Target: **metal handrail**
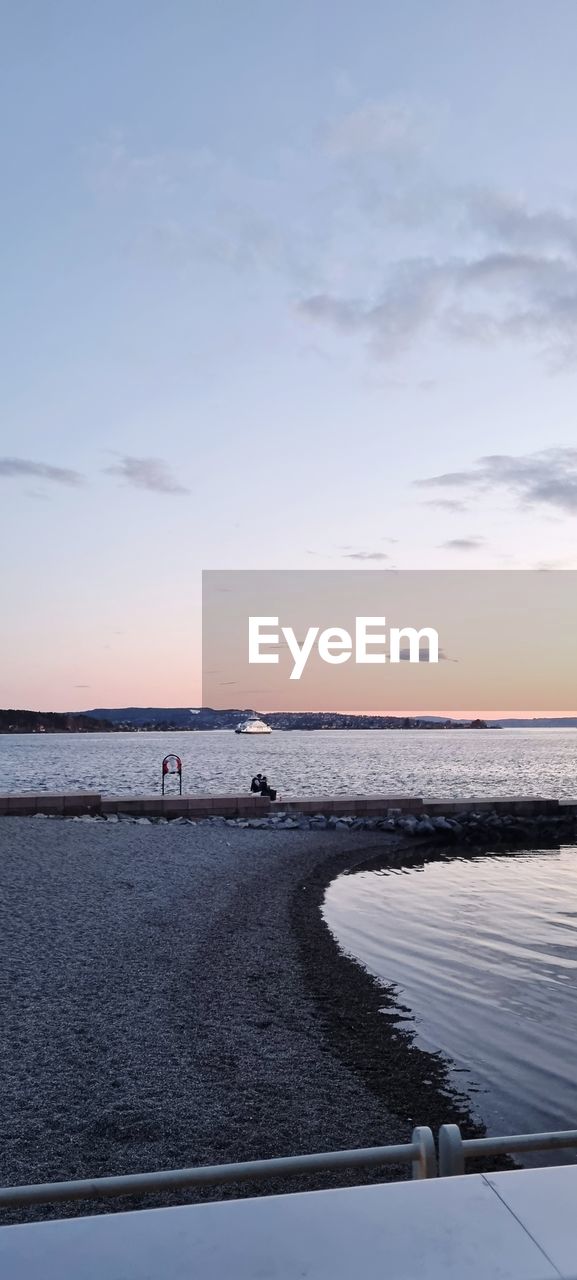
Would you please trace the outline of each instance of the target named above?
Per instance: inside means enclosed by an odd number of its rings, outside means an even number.
[[[299,1175],[325,1171],[373,1166],[391,1163],[411,1164],[413,1179],[436,1177],[437,1163],[434,1139],[430,1127],[418,1126],[413,1131],[411,1143],[278,1158],[229,1164],[197,1167],[117,1176],[2,1188],[0,1192],[0,1207],[7,1208],[23,1205],[163,1192],[176,1188]]]
[[[416,1126],[410,1143],[378,1147],[335,1151],[244,1162],[87,1179],[0,1188],[0,1209],[34,1204],[148,1194],[195,1186],[212,1185],[392,1164],[411,1164],[413,1180],[461,1175],[465,1173],[465,1161],[470,1158],[527,1151],[577,1148],[577,1130],[467,1139],[463,1138],[458,1125],[446,1124],[440,1127],[438,1138],[438,1162],[432,1130],[426,1126]]]
[[[511,1154],[516,1152],[540,1150],[557,1150],[566,1148],[577,1147],[577,1130],[467,1139],[463,1139],[459,1127],[454,1124],[444,1124],[439,1131],[439,1177],[461,1175],[465,1173],[465,1159],[486,1155]]]

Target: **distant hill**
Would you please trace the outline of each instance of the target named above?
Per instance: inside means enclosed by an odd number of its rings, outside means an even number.
[[[254,714],[257,709],[245,708],[214,709],[210,708],[123,707],[119,708],[98,708],[80,713],[73,712],[61,713],[9,709],[0,711],[0,733],[124,732],[175,730],[183,731],[232,730],[243,720]],[[487,722],[483,720],[465,721],[431,716],[415,717],[399,717],[383,715],[357,715],[333,712],[273,712],[264,714],[267,723],[275,730],[334,730],[433,729],[462,730],[472,728],[577,728],[577,717],[519,719],[511,718]]]
[[[189,731],[199,730],[234,729],[240,722],[256,712],[253,708],[235,708],[219,710],[211,708],[190,708],[127,707],[123,708],[100,708],[84,713],[109,722],[117,729],[132,730],[162,730],[177,729]],[[437,728],[463,729],[470,727],[470,722],[443,720],[439,717],[399,717],[383,715],[357,715],[332,712],[262,712],[267,723],[274,729],[288,731],[297,729],[306,730],[394,729]],[[473,727],[488,727],[484,721],[473,721]]]
[[[108,721],[116,728],[137,729],[183,729],[190,730],[224,728],[234,728],[240,720],[253,714],[251,709],[214,710],[210,708],[191,709],[187,708],[137,707],[93,709],[83,714]]]
[[[0,711],[0,733],[51,733],[74,732],[100,732],[111,731],[114,727],[110,722],[88,714],[38,712],[29,710],[7,709]]]

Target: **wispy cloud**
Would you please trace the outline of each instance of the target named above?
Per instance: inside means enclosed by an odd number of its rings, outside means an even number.
[[[372,551],[361,550],[357,551],[343,552],[343,558],[346,558],[361,561],[384,561],[390,559],[389,555],[381,551]]]
[[[505,341],[532,344],[543,351],[554,368],[577,362],[577,209],[559,205],[534,206],[524,197],[496,189],[451,184],[435,173],[416,141],[426,136],[418,111],[391,103],[369,104],[349,114],[335,127],[332,145],[334,155],[356,156],[356,164],[347,169],[350,191],[356,187],[358,227],[357,250],[349,251],[347,274],[325,274],[325,285],[302,296],[298,309],[305,318],[344,333],[364,335],[374,356],[389,361],[424,336],[450,337],[482,345]],[[373,243],[376,272],[359,270],[367,237]],[[409,251],[401,256],[390,251],[399,238],[390,232],[400,227]],[[388,163],[395,154],[403,157],[403,164]]]
[[[126,455],[122,457],[118,463],[105,468],[106,473],[118,477],[131,486],[162,494],[175,495],[182,495],[190,492],[188,488],[178,482],[171,472],[166,462],[158,458],[150,457],[138,457]]]
[[[119,135],[91,150],[85,158],[86,179],[94,195],[124,213],[130,209],[133,229],[124,249],[137,257],[155,258],[171,270],[195,263],[214,264],[238,272],[268,270],[290,278],[301,290],[311,278],[307,268],[309,231],[304,218],[292,226],[278,217],[277,204],[279,197],[288,208],[286,185],[295,186],[294,173],[286,174],[280,161],[276,178],[263,177],[223,154],[218,154],[205,147],[195,149],[161,148],[156,150],[135,148],[126,137]]]
[[[570,514],[577,514],[577,449],[570,447],[555,447],[524,455],[490,455],[479,458],[472,466],[461,471],[450,472],[416,481],[417,487],[456,488],[474,495],[488,492],[505,491],[523,505],[553,507]]]
[[[207,148],[189,149],[165,148],[154,150],[135,150],[121,133],[117,133],[108,140],[91,149],[85,156],[86,171],[89,184],[101,193],[140,194],[145,193],[172,192],[211,170],[216,164],[215,155]]]
[[[24,490],[25,495],[35,501],[46,503],[46,502],[50,503],[51,499],[47,493],[41,491],[35,490],[30,490],[26,489],[28,490]]]
[[[573,255],[577,254],[577,217],[573,211],[553,208],[532,209],[526,199],[520,196],[483,187],[464,192],[464,204],[467,216],[473,227],[517,249],[545,252],[568,252]]]
[[[366,102],[345,115],[334,125],[329,134],[328,147],[330,154],[339,158],[363,155],[396,156],[406,154],[420,148],[424,130],[424,120],[414,106],[398,102],[382,101]]]
[[[59,467],[44,463],[15,457],[0,457],[0,477],[8,478],[25,477],[33,477],[45,480],[52,483],[70,486],[77,486],[84,483],[84,476],[77,471],[71,469]]]
[[[466,537],[450,539],[441,544],[441,547],[445,549],[468,552],[476,550],[484,545],[484,539],[480,537]]]
[[[502,342],[527,343],[544,353],[554,369],[577,362],[577,209],[556,204],[536,207],[524,197],[500,190],[445,181],[431,163],[430,144],[437,125],[434,114],[415,102],[368,101],[335,119],[311,156],[286,149],[278,157],[274,177],[247,170],[208,149],[138,150],[119,135],[89,156],[89,179],[100,194],[129,205],[135,216],[132,251],[157,255],[170,266],[203,259],[235,271],[268,271],[289,279],[300,315],[311,323],[365,339],[373,355],[389,362],[423,338],[433,337],[488,346]]]
[[[455,514],[464,512],[468,510],[467,504],[461,500],[446,499],[441,498],[437,499],[427,499],[423,505],[448,511]]]
[[[304,298],[299,305],[300,313],[314,321],[325,323],[344,333],[365,334],[376,357],[390,359],[412,344],[417,337],[431,331],[486,346],[501,339],[537,341],[559,365],[577,359],[577,258],[506,251],[498,251],[476,257],[441,260],[430,258],[402,259],[391,265],[382,290],[369,300],[322,293]]]
[[[325,559],[351,559],[361,561],[383,561],[391,559],[389,555],[380,550],[360,549],[351,544],[338,544],[334,549],[325,552],[307,548],[306,554],[315,557],[319,556]],[[393,537],[383,537],[379,541],[389,544],[398,544],[398,539]]]

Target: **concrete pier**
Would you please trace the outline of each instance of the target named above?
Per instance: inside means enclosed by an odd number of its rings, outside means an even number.
[[[532,797],[491,797],[452,799],[425,799],[421,797],[390,795],[348,795],[309,797],[287,797],[273,802],[258,795],[215,796],[189,795],[178,796],[140,795],[104,796],[96,791],[58,794],[42,793],[0,794],[0,816],[32,816],[36,814],[67,817],[88,815],[92,816],[129,815],[133,817],[245,818],[266,817],[277,813],[312,816],[385,817],[391,813],[435,817],[474,813],[482,816],[491,813],[521,817],[569,817],[577,812],[577,800],[562,800]]]

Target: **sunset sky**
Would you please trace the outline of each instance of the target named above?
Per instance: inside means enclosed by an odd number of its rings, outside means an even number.
[[[577,11],[573,0],[409,0],[401,6],[389,0],[245,0],[20,1],[3,11],[0,88],[2,115],[2,378],[0,384],[0,524],[2,547],[0,706],[59,710],[121,705],[195,706],[200,700],[200,577],[202,569],[577,569],[577,133]]]

